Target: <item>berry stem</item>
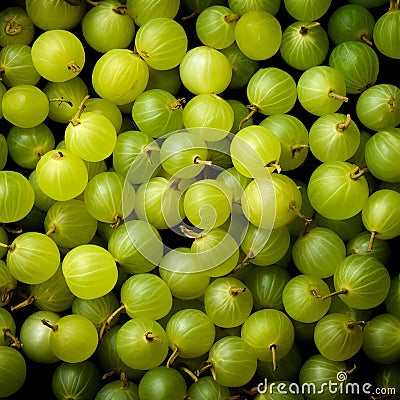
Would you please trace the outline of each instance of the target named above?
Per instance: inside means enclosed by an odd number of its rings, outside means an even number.
[[[49,102],[58,102],[60,106],[63,103],[65,103],[69,105],[71,107],[73,107],[73,103],[69,100],[62,97],[58,98],[51,98],[50,97]]]
[[[227,24],[228,23],[234,22],[239,20],[240,16],[237,14],[228,14],[230,15],[226,15],[224,16],[224,20]]]
[[[70,121],[74,127],[75,126],[79,124],[80,124],[80,119],[81,115],[86,107],[85,104],[85,102],[89,99],[90,95],[86,95],[81,102],[76,113]]]
[[[300,34],[305,35],[303,34],[307,34],[309,30],[314,28],[321,25],[320,24],[319,22],[314,22],[304,26],[301,26],[300,30]]]
[[[125,305],[122,305],[114,311],[102,324],[99,332],[99,336],[100,340],[101,340],[104,334],[104,332],[108,330],[112,321],[119,313],[124,312],[125,312],[126,308]]]
[[[199,376],[204,372],[213,367],[213,364],[210,362],[206,361],[201,368],[198,369],[195,373],[197,377]]]
[[[179,227],[182,233],[188,238],[195,239],[199,239],[203,237],[202,233],[200,232],[195,232],[187,228],[186,226],[182,225]]]
[[[229,290],[229,291],[232,296],[236,296],[240,293],[242,293],[246,291],[246,288],[244,287],[231,287]]]
[[[373,245],[375,238],[377,232],[376,231],[372,231],[370,237],[369,244],[367,250],[367,252],[371,252],[373,248]]]
[[[367,172],[368,172],[368,168],[365,168],[361,169],[357,166],[350,174],[351,179],[353,180],[357,180]]]
[[[391,95],[388,102],[390,112],[394,112],[397,108],[398,111],[398,109],[397,105],[396,100],[393,96],[394,95]]]
[[[259,392],[259,391],[258,387],[254,387],[250,389],[242,388],[241,387],[241,392],[245,394],[247,394],[251,396],[256,396]],[[239,400],[243,397],[238,397],[238,400]],[[229,398],[229,400],[233,399],[231,398]]]
[[[337,131],[342,132],[348,128],[351,122],[351,118],[350,114],[347,114],[345,122],[338,123],[336,126]]]
[[[328,94],[328,96],[334,99],[342,101],[347,103],[348,102],[348,98],[345,96],[340,95],[334,92],[335,91],[330,91]]]
[[[243,124],[249,120],[258,112],[259,108],[255,105],[248,105],[247,108],[250,109],[250,113],[244,118],[240,121],[239,126],[239,130],[241,129]]]
[[[250,260],[251,259],[255,257],[255,255],[253,251],[254,250],[250,250],[249,252],[242,261],[239,265],[243,266],[248,264]]]
[[[43,325],[44,325],[50,328],[54,332],[56,332],[58,329],[58,325],[51,325],[49,321],[45,319],[42,319],[41,321]]]
[[[166,367],[170,368],[173,363],[179,355],[180,352],[178,347],[176,346],[173,352],[167,361],[166,366]]]
[[[181,370],[185,372],[192,378],[194,382],[197,382],[198,381],[198,377],[188,368],[183,366],[179,368]]]
[[[323,296],[318,295],[316,296],[322,300],[325,300],[329,298],[333,297],[337,295],[343,294],[347,294],[348,292],[348,290],[346,289],[343,289],[336,291]]]
[[[295,201],[291,201],[289,204],[289,208],[293,211],[296,216],[304,220],[306,224],[310,224],[312,222],[312,218],[309,218],[303,215],[297,207]]]
[[[14,306],[10,306],[12,307],[10,308],[12,312],[20,309],[30,305],[36,300],[36,297],[33,295],[31,295],[22,302]]]
[[[143,148],[143,152],[147,154],[149,157],[151,153],[152,152],[160,152],[160,148],[156,146],[147,145]]]
[[[202,160],[198,155],[194,160],[194,164],[209,165],[209,166],[212,165],[212,161],[204,160]]]
[[[3,303],[7,303],[10,301],[11,297],[15,290],[16,286],[11,283],[8,283],[6,284],[0,288],[0,301]]]
[[[346,372],[347,375],[352,374],[357,368],[356,364],[353,364],[353,367],[350,369],[343,371]]]
[[[281,166],[275,162],[271,162],[267,164],[266,163],[265,167],[270,167],[274,168],[277,172],[278,173],[282,172],[281,171]]]
[[[249,264],[250,260],[251,259],[255,257],[255,255],[253,251],[251,249],[249,252],[241,262],[237,265],[234,268],[228,275],[232,275],[239,270],[244,267],[244,266]]]
[[[304,144],[295,144],[290,146],[291,155],[292,159],[293,159],[297,158],[303,149],[308,148],[309,148],[309,146]]]
[[[361,41],[370,46],[373,46],[373,42],[367,38],[369,37],[366,36],[366,34],[362,34],[360,38],[361,40]]]
[[[352,329],[356,326],[361,326],[362,328],[367,325],[367,322],[365,321],[352,321],[347,323],[347,327],[350,329]]]
[[[98,6],[99,4],[100,3],[92,0],[86,0],[87,3],[93,6]]]
[[[19,234],[23,232],[23,231],[20,227],[16,227],[14,228],[6,224],[1,224],[2,227],[9,233],[15,234]]]
[[[4,339],[8,339],[7,338],[11,339],[11,342],[10,347],[14,347],[18,349],[20,349],[24,346],[23,345],[17,337],[12,333],[10,329],[6,328],[2,328]]]
[[[277,369],[277,357],[276,350],[277,346],[278,345],[274,344],[269,347],[269,348],[272,352],[272,359],[273,367],[273,371],[276,371]]]
[[[195,18],[198,14],[197,12],[192,12],[192,13],[186,16],[184,16],[180,19],[183,21],[184,21]]]
[[[186,103],[186,99],[184,98],[179,98],[173,103],[168,105],[169,109],[173,111],[176,110],[177,110],[182,107],[182,105]]]
[[[120,389],[123,390],[127,389],[129,385],[129,381],[125,373],[123,372],[121,372],[120,377],[121,382],[121,386]]]
[[[119,15],[129,15],[129,13],[127,9],[126,5],[114,5],[114,8],[113,6],[112,11]]]
[[[162,339],[160,338],[152,332],[150,331],[145,334],[145,336],[146,340],[150,342],[154,341],[157,342],[163,343]]]
[[[50,236],[52,234],[56,232],[56,228],[54,224],[52,224],[50,228],[45,234],[46,236]]]
[[[118,228],[122,222],[122,219],[118,214],[115,218],[115,222],[112,222],[110,225],[111,228],[114,229]]]
[[[129,16],[134,22],[134,16],[131,14],[126,5],[116,5],[112,10],[117,14],[121,15],[125,15]]]
[[[77,74],[81,71],[81,67],[74,61],[72,61],[67,64],[67,69],[71,71],[72,73]]]
[[[118,372],[115,368],[111,371],[107,372],[102,375],[101,379],[104,380],[108,378],[114,376],[112,375],[118,374]]]
[[[399,5],[399,1],[394,0],[390,0],[390,4],[389,11],[394,11],[398,9]]]
[[[22,33],[23,29],[23,25],[12,19],[11,19],[7,21],[4,28],[4,33],[9,36],[16,36]]]
[[[215,369],[213,365],[210,370],[212,376],[214,380],[215,382],[216,380],[217,379]]]

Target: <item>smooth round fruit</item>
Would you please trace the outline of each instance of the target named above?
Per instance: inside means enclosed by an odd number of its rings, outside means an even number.
[[[359,4],[346,4],[336,9],[329,18],[328,23],[328,35],[335,45],[348,41],[357,40],[370,45],[372,44],[372,34],[375,22],[374,16],[366,7],[365,0],[360,0]],[[350,3],[357,3],[359,0],[354,0]]]
[[[83,316],[75,314],[67,314],[59,319],[54,326],[52,325],[46,325],[51,331],[50,346],[55,355],[62,361],[70,363],[77,363],[88,360],[94,353],[97,347],[98,341],[98,333],[92,322]],[[46,320],[42,320],[42,323],[49,324]]]
[[[152,400],[156,398],[159,400],[183,400],[186,398],[187,390],[187,386],[185,381],[181,374],[177,370],[163,366],[149,369],[142,378],[139,384],[139,394],[140,400]]]
[[[342,301],[351,307],[358,309],[369,309],[377,306],[384,301],[389,291],[390,285],[390,276],[388,271],[384,265],[378,260],[372,257],[359,254],[355,254],[346,257],[337,268],[334,274],[334,280],[335,290],[342,293],[338,295]]]
[[[214,48],[207,46],[198,46],[187,51],[179,65],[180,77],[183,84],[192,94],[213,93],[219,94],[224,91],[230,83],[232,75],[232,69],[229,61],[224,54]]]
[[[400,343],[397,337],[391,336],[391,332],[396,331],[400,328],[400,318],[392,314],[383,313],[374,317],[364,329],[364,338],[362,347],[364,352],[370,360],[380,364],[392,364],[400,361]]]
[[[178,66],[187,52],[188,40],[186,33],[182,26],[176,21],[170,18],[162,17],[157,18],[153,18],[140,26],[135,37],[135,44],[136,50],[143,60],[152,68],[158,70],[169,70]]]
[[[168,352],[168,339],[165,331],[159,323],[152,319],[143,317],[135,317],[124,323],[117,333],[116,344],[116,348],[119,356],[125,364],[134,369],[147,370],[157,367],[165,360]]]
[[[343,42],[335,47],[330,54],[329,59],[329,66],[330,66],[342,72],[346,85],[346,92],[352,94],[357,94],[362,92],[375,84],[377,80],[379,71],[379,60],[375,51],[367,44],[355,40]]]
[[[111,155],[114,149],[117,138],[117,134],[113,124],[106,116],[94,112],[86,111],[78,118],[73,118],[67,126],[65,130],[64,138],[67,149],[72,152],[83,160],[91,162],[98,162],[104,160]]]
[[[139,397],[138,387],[135,383],[128,381],[126,387],[121,385],[121,380],[115,380],[106,384],[98,391],[94,400],[140,400]]]
[[[26,0],[26,10],[33,23],[42,30],[61,29],[71,29],[78,25],[87,9],[87,4],[84,2],[80,2],[79,5],[73,5],[67,2],[58,0],[45,1],[41,0]]]
[[[359,213],[367,201],[369,194],[369,190],[367,182],[357,166],[351,164],[343,161],[324,162],[313,171],[309,181],[307,190],[310,202],[314,209],[325,218],[340,220],[348,219]]]
[[[328,10],[331,4],[331,0],[284,0],[284,4],[287,11],[292,17],[298,20],[307,21],[312,21],[317,20],[323,16]]]
[[[10,44],[4,47],[0,52],[0,71],[2,82],[9,87],[23,84],[35,85],[39,82],[40,76],[34,67],[32,62],[31,51],[31,47],[27,45],[14,43],[16,44]]]
[[[51,381],[51,385],[54,395],[58,400],[62,400],[70,397],[74,397],[81,400],[86,400],[93,399],[96,393],[100,388],[102,383],[100,371],[94,362],[87,360],[77,363],[61,362],[54,370]]]
[[[5,346],[0,346],[0,397],[6,398],[17,392],[23,385],[25,381],[27,370],[26,361],[20,352],[16,349]]]
[[[209,352],[209,356],[207,361],[211,363],[216,382],[224,386],[233,387],[237,387],[242,386],[248,383],[254,375],[257,367],[257,359],[255,354],[249,344],[244,341],[241,337],[235,336],[226,336],[214,343]]]
[[[231,277],[221,277],[214,280],[207,288],[204,295],[204,301],[206,313],[214,324],[221,327],[228,328],[241,325],[249,316],[252,308],[253,303],[252,294],[244,284],[238,279]]]
[[[42,123],[48,115],[49,111],[49,102],[47,97],[43,91],[37,87],[32,85],[17,85],[7,90],[2,98],[2,111],[4,118],[12,124],[22,128],[32,128]]]
[[[60,253],[58,248],[54,241],[43,233],[37,232],[25,232],[16,237],[10,245],[7,255],[7,265],[9,266],[11,274],[19,281],[29,284],[38,284],[43,282],[50,278],[55,273],[59,266],[60,260]]]
[[[346,256],[346,249],[343,240],[334,232],[326,228],[316,227],[307,232],[299,237],[295,242],[292,249],[292,254],[293,260],[296,266],[302,273],[316,276],[322,278],[326,278],[333,275],[338,266]]]
[[[117,105],[122,105],[127,104],[133,101],[145,90],[149,77],[149,72],[147,64],[138,54],[128,49],[111,49],[101,56],[95,63],[92,73],[92,84],[94,89],[99,96]]]
[[[314,341],[320,353],[325,357],[333,361],[342,361],[347,360],[356,355],[361,348],[363,339],[362,323],[358,324],[357,321],[351,321],[347,315],[339,313],[330,313],[319,320],[314,329]]]
[[[36,38],[32,45],[32,61],[35,68],[42,77],[49,81],[58,82],[63,82],[73,78],[79,74],[85,65],[85,52],[81,40],[70,31],[59,29],[55,29],[44,32]]]
[[[259,360],[275,362],[284,357],[290,350],[293,345],[295,332],[293,325],[289,317],[281,311],[271,309],[255,311],[243,324],[241,330],[241,336],[252,348]]]
[[[170,348],[178,355],[184,358],[194,358],[199,357],[207,353],[210,349],[215,339],[215,327],[210,318],[202,311],[195,309],[185,309],[177,312],[169,319],[165,329],[167,334]]]
[[[399,30],[400,26],[400,12],[399,3],[392,3],[389,10],[378,18],[374,26],[373,35],[374,43],[379,51],[386,56],[395,59],[400,59],[400,48],[399,44],[400,36]]]
[[[152,19],[159,17],[174,19],[178,11],[179,7],[179,0],[172,0],[166,3],[162,0],[126,0],[127,9],[133,17],[136,24],[140,27],[144,24]]]
[[[244,55],[253,60],[265,60],[270,58],[278,52],[282,37],[282,30],[279,21],[271,14],[265,11],[259,10],[257,11],[249,11],[243,14],[236,24],[235,31],[235,36],[237,45]]]
[[[108,240],[108,249],[118,264],[120,269],[130,274],[137,274],[151,271],[158,265],[163,255],[163,243],[160,235],[153,225],[146,221],[138,220],[130,220],[122,224],[116,229],[111,229],[111,234]]]
[[[394,183],[400,182],[400,173],[396,167],[394,167],[400,156],[400,152],[396,151],[400,148],[400,128],[387,128],[377,132],[377,133],[371,136],[367,142],[365,148],[365,159],[368,169],[374,176],[382,181]]]
[[[43,123],[42,123],[32,128],[21,128],[14,125],[10,130],[7,139],[8,148],[10,157],[20,166],[24,168],[31,169],[35,168],[41,156],[55,147],[55,139],[51,130]]]
[[[80,158],[71,152],[65,149],[56,149],[48,152],[41,157],[36,167],[36,177],[38,185],[43,192],[54,200],[61,201],[69,200],[81,194],[84,190],[88,182],[88,171],[86,166]]]
[[[298,100],[305,110],[314,115],[320,116],[322,115],[336,112],[341,106],[343,102],[347,102],[346,93],[346,84],[343,76],[340,71],[328,66],[316,66],[308,69],[302,73],[297,83],[297,88]]]
[[[356,113],[358,118],[363,125],[369,129],[376,131],[388,128],[396,127],[400,122],[400,111],[399,107],[400,101],[400,90],[396,85],[382,83],[380,84],[376,84],[365,90],[361,94],[357,99],[356,108]]]
[[[236,23],[240,17],[239,15],[233,13],[232,10],[224,6],[217,5],[208,7],[200,13],[196,21],[196,33],[202,43],[209,46],[219,49],[223,49],[228,47],[234,43],[235,39],[235,27]]]
[[[15,222],[25,217],[31,210],[34,204],[34,197],[35,197],[33,189],[30,183],[21,173],[14,171],[0,171],[0,189],[1,187],[0,196],[0,221],[6,223]]]
[[[42,319],[46,319],[53,325],[59,320],[60,315],[50,311],[36,311],[27,317],[22,324],[19,335],[20,339],[23,344],[23,353],[31,360],[37,363],[50,364],[59,361],[59,357],[55,356],[50,346],[51,331],[41,322]]]
[[[318,22],[296,21],[285,28],[283,32],[282,41],[280,48],[280,53],[284,61],[290,66],[303,71],[309,68],[322,64],[328,55],[329,47],[329,41],[328,36],[325,30]]]
[[[320,278],[315,277],[312,275],[303,275],[294,276],[286,285],[283,291],[282,298],[285,310],[290,317],[299,322],[309,323],[317,321],[321,318],[328,312],[331,302],[331,298],[323,298],[330,293],[327,283]]]
[[[87,43],[95,50],[104,54],[109,50],[116,48],[127,48],[133,39],[136,31],[134,22],[128,12],[126,7],[121,2],[112,0],[108,0],[99,2],[98,6],[94,7],[87,11],[81,22],[82,33]],[[97,29],[100,25],[103,29]]]
[[[89,244],[85,244],[76,247],[69,251],[62,261],[62,268],[67,284],[71,291],[78,297],[84,299],[93,299],[104,295],[110,292],[116,284],[118,276],[118,272],[116,264],[112,255],[105,249],[97,245]]]

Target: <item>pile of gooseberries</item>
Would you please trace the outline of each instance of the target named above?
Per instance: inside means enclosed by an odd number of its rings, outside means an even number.
[[[37,396],[62,400],[298,400],[397,399],[400,392],[400,285],[398,248],[400,235],[400,92],[398,77],[400,53],[400,0],[12,0],[0,6],[0,398],[13,400]],[[332,392],[331,383],[356,385],[358,392]]]

